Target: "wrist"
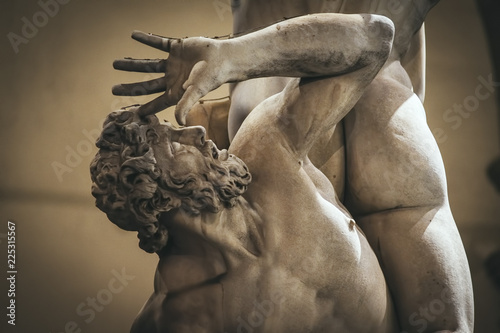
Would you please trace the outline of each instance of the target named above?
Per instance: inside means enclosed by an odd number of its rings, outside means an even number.
[[[224,82],[239,82],[260,76],[262,71],[262,61],[266,56],[262,51],[249,47],[248,40],[243,41],[241,38],[235,38],[221,41],[219,49],[219,58],[222,78]]]
[[[217,49],[218,53],[217,60],[219,62],[220,70],[219,74],[221,81],[225,83],[230,82],[235,82],[242,81],[241,69],[241,64],[238,63],[241,61],[240,55],[238,54],[234,44],[234,39],[227,40],[221,40],[219,44]]]

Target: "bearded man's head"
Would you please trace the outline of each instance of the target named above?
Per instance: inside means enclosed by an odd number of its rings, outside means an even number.
[[[141,248],[148,252],[157,252],[166,245],[168,237],[167,229],[159,220],[159,214],[175,209],[179,209],[191,216],[197,215],[204,211],[216,213],[222,208],[229,208],[235,205],[239,196],[245,192],[251,180],[251,176],[245,164],[238,158],[218,149],[212,141],[205,139],[205,130],[198,126],[177,129],[168,123],[159,124],[157,116],[139,117],[134,110],[121,110],[111,113],[106,119],[102,133],[96,144],[99,150],[91,164],[92,193],[96,200],[96,206],[108,215],[108,219],[124,230],[137,231]]]

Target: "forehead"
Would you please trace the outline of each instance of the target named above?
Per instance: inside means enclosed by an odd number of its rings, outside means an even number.
[[[140,142],[145,142],[153,145],[170,141],[171,133],[176,129],[169,123],[160,123],[157,117],[153,115],[145,117],[141,117],[135,112],[131,110],[119,110],[109,114],[103,124],[103,129],[101,135],[101,139],[120,144],[133,145],[140,144]]]
[[[110,114],[104,124],[105,129],[121,136],[126,136],[121,139],[127,141],[135,137],[143,137],[139,140],[144,140],[153,145],[162,145],[166,143],[171,144],[174,142],[184,145],[191,145],[200,146],[205,143],[206,131],[202,126],[190,126],[177,128],[168,121],[160,122],[158,118],[154,115],[145,117],[141,117],[133,110],[119,110]]]

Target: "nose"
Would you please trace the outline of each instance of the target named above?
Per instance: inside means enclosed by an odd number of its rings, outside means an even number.
[[[206,136],[206,131],[204,127],[200,126],[191,126],[175,130],[172,134],[172,140],[180,143],[181,144],[191,145],[200,148],[205,144]]]

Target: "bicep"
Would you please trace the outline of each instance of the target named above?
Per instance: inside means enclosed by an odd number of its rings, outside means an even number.
[[[276,113],[277,125],[281,129],[295,151],[300,155],[306,155],[314,143],[320,136],[334,127],[351,110],[362,95],[366,86],[371,82],[374,75],[373,69],[369,66],[350,73],[332,77],[318,78],[304,78],[291,81],[281,94],[280,100],[281,104],[277,109]]]

